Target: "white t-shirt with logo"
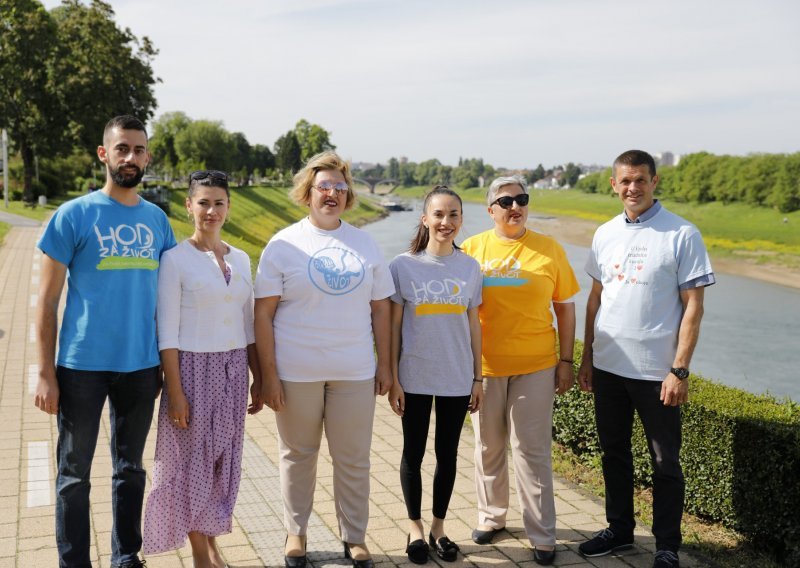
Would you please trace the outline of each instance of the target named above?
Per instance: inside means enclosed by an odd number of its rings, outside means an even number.
[[[393,281],[380,249],[369,234],[343,221],[338,229],[328,231],[317,228],[306,218],[282,230],[273,236],[262,253],[255,281],[255,298],[281,296],[273,321],[277,370],[281,380],[300,382],[328,380],[365,380],[375,376],[375,364],[370,301],[388,298],[394,291]]]
[[[628,378],[662,381],[670,371],[677,348],[678,334],[683,312],[679,285],[713,272],[701,234],[695,226],[663,208],[653,218],[641,223],[626,223],[623,213],[601,226],[596,231],[585,269],[592,278],[602,283],[601,305],[595,319],[593,361],[594,367]]]

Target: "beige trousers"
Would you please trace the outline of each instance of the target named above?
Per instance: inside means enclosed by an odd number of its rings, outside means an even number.
[[[276,416],[279,438],[280,461],[279,465],[286,531],[291,535],[305,535],[313,506],[318,456],[323,426],[333,464],[333,484],[335,508],[340,527],[342,541],[353,543],[364,543],[369,514],[370,464],[370,451],[375,404],[375,379],[361,381],[282,382],[286,405]]]
[[[472,416],[475,439],[475,476],[478,505],[478,524],[494,528],[504,528],[509,504],[509,473],[507,459],[507,446],[510,441],[518,494],[525,531],[531,544],[546,546],[556,544],[551,448],[552,438],[552,413],[555,384],[555,367],[529,374],[504,377],[483,377],[484,400],[480,411]]]

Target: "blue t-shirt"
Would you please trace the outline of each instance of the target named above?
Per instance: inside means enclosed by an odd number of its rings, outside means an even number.
[[[161,254],[176,245],[175,237],[165,214],[156,206],[142,199],[134,206],[123,205],[99,190],[65,203],[54,214],[37,245],[49,257],[67,266],[67,300],[59,336],[58,365],[79,370],[129,372],[159,365],[156,332],[157,276]]]

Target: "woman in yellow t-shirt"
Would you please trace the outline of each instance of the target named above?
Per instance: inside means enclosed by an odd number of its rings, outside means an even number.
[[[488,211],[495,224],[494,228],[465,240],[462,249],[480,263],[483,275],[483,299],[479,311],[482,329],[482,365],[484,404],[472,419],[476,442],[475,459],[479,517],[471,538],[478,544],[489,544],[496,533],[504,529],[509,499],[509,479],[506,447],[510,440],[524,527],[534,550],[534,560],[541,565],[551,564],[555,556],[555,513],[551,458],[553,393],[564,394],[574,383],[572,362],[575,330],[575,308],[571,299],[580,289],[562,247],[553,239],[526,229],[529,197],[525,180],[518,176],[496,178],[491,184],[487,195]],[[551,306],[557,318],[560,355],[556,351],[556,330],[553,326]]]

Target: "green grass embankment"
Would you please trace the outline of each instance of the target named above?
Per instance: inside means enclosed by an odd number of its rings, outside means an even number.
[[[293,203],[288,196],[286,188],[247,187],[231,189],[231,207],[229,217],[222,230],[222,238],[230,244],[245,251],[249,256],[254,270],[257,265],[261,252],[272,235],[279,230],[299,220],[308,214],[308,209]],[[172,190],[170,195],[171,205],[170,222],[179,241],[191,235],[194,227],[189,220],[185,207],[186,191]],[[384,209],[359,196],[355,206],[344,214],[343,218],[351,224],[360,225],[385,215]]]
[[[723,204],[718,202],[701,204],[663,200],[663,204],[670,210],[697,225],[709,247],[732,250],[764,251],[800,255],[800,211],[784,214],[774,209],[740,204]],[[606,195],[581,193],[575,190],[533,191],[531,208],[536,211],[577,217],[602,223],[621,211],[620,202],[616,195],[610,192]]]
[[[0,222],[0,245],[2,245],[4,241],[5,236],[9,231],[11,227],[8,223]]]

